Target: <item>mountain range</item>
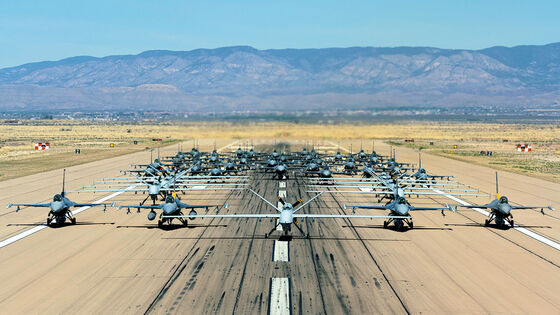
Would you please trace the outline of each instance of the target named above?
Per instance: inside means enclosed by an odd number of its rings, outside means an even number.
[[[143,110],[188,112],[207,111],[223,112],[240,111],[363,109],[384,108],[396,106],[529,106],[560,104],[560,43],[537,46],[495,47],[479,50],[442,49],[427,47],[405,47],[383,48],[368,47],[259,50],[251,47],[241,46],[185,51],[152,50],[135,55],[118,55],[99,58],[86,56],[73,57],[57,61],[47,61],[0,69],[0,110],[9,111],[74,110]]]

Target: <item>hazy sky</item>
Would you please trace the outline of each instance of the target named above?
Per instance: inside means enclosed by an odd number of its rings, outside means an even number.
[[[308,48],[366,46],[427,46],[476,49],[499,45],[512,46],[526,44],[543,44],[560,41],[560,1],[472,0],[468,1],[450,0],[387,0],[383,1],[321,0],[265,0],[243,1],[238,0],[158,1],[104,1],[58,1],[9,1],[0,2],[0,68],[36,61],[55,60],[78,55],[104,56],[114,54],[133,54],[152,49],[184,50],[239,45],[250,45],[258,49],[277,48]]]

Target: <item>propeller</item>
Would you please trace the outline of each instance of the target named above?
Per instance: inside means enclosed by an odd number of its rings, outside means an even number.
[[[302,199],[299,199],[294,203],[292,205],[294,208],[298,206],[302,201]]]
[[[284,205],[285,203],[284,199],[282,197],[278,196],[278,199],[281,204]]]

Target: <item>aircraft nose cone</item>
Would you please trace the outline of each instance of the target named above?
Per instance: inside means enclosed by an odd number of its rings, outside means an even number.
[[[504,205],[500,205],[499,208],[500,212],[502,212],[504,214],[509,214],[511,210],[511,206],[507,204],[502,204]]]
[[[407,215],[409,210],[407,206],[403,205],[398,205],[396,208],[396,212],[400,215]]]
[[[64,207],[63,203],[61,202],[52,202],[50,207],[53,213],[56,213],[61,211]]]
[[[155,185],[150,185],[149,188],[149,193],[150,195],[154,195],[159,194],[160,188],[159,190],[159,186]]]
[[[163,212],[168,215],[173,214],[176,210],[176,206],[173,204],[164,204],[163,207]]]

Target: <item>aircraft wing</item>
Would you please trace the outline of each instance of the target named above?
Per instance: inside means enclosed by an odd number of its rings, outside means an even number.
[[[137,208],[138,210],[143,209],[161,209],[162,207],[162,205],[154,205],[140,206],[136,205],[132,206],[124,206],[120,205],[122,206],[118,206],[118,210],[120,210],[124,208]]]
[[[192,214],[194,215],[163,215],[162,218],[198,218],[196,217],[205,218],[259,218],[279,218],[279,214],[206,214],[202,215],[196,214]]]
[[[409,219],[412,217],[408,216],[392,216],[388,215],[384,216],[360,215],[339,215],[317,214],[294,214],[294,218],[369,218],[373,219],[374,218],[382,218],[386,219],[390,218],[397,219]]]
[[[455,207],[473,208],[489,208],[489,204],[485,204],[487,205],[455,205]]]
[[[433,179],[438,178],[442,179],[447,178],[452,178],[455,176],[451,176],[437,175],[427,175],[428,177]]]
[[[552,206],[545,206],[537,207],[531,206],[533,207],[523,206],[512,206],[511,205],[512,209],[518,210],[525,209],[544,209],[546,208],[550,210],[554,211],[554,207],[553,209]]]
[[[91,206],[96,206],[100,205],[109,206],[107,205],[114,207],[116,205],[115,202],[111,202],[113,203],[73,203],[72,207],[73,205],[74,207]]]
[[[344,209],[350,208],[367,209],[375,209],[384,210],[388,210],[389,208],[385,206],[366,206],[348,205],[343,205]]]
[[[189,209],[204,208],[221,207],[228,208],[228,204],[227,203],[223,204],[203,205],[190,205],[181,203],[179,204],[181,209]]]
[[[453,211],[451,207],[452,206],[446,205],[448,206],[444,208],[440,207],[410,207],[409,209],[410,211],[423,210],[449,210]]]
[[[19,211],[19,209],[20,206],[29,207],[50,207],[50,203],[46,204],[15,204],[9,203],[7,206],[7,208],[9,208],[13,206],[17,206],[19,208],[16,211]]]

